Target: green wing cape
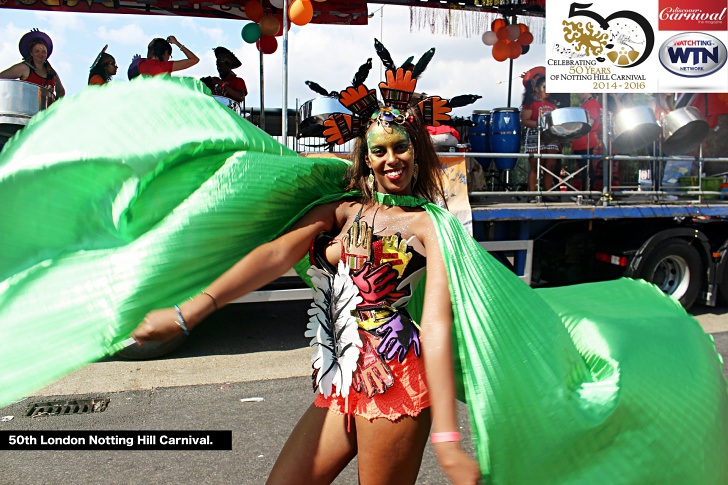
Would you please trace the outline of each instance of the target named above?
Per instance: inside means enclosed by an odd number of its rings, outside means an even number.
[[[312,206],[345,197],[341,182],[348,163],[339,159],[300,157],[213,99],[200,84],[191,79],[158,77],[89,88],[76,96],[62,99],[36,117],[7,144],[0,156],[0,256],[0,405],[6,404],[87,363],[114,352],[149,310],[174,304],[197,293],[256,246],[275,238]],[[435,222],[448,271],[453,304],[458,378],[468,404],[477,455],[486,484],[561,484],[728,483],[728,396],[719,358],[709,337],[677,303],[646,283],[629,280],[534,291],[487,254],[447,211],[428,203],[425,208]]]

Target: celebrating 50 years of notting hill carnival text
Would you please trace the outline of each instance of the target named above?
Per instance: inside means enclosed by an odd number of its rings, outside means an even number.
[[[724,1],[708,0],[598,0],[588,3],[579,3],[566,0],[547,2],[546,19],[546,72],[550,92],[728,92],[728,77],[726,64],[728,37],[728,7]]]
[[[165,431],[151,430],[126,431],[113,430],[73,431],[46,430],[42,431],[0,431],[0,450],[163,450],[232,450],[232,431],[228,430],[216,430],[201,431],[179,430]]]

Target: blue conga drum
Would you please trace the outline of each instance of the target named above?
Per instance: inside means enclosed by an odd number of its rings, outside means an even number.
[[[520,153],[521,138],[520,113],[517,108],[507,107],[492,109],[490,123],[490,140],[492,153]],[[516,165],[518,158],[494,158],[496,166],[499,170],[512,170]]]
[[[474,110],[471,116],[471,120],[476,125],[469,129],[468,139],[472,152],[491,153],[490,126],[491,111],[487,110]],[[493,159],[482,157],[474,157],[481,165],[485,169],[487,170]]]

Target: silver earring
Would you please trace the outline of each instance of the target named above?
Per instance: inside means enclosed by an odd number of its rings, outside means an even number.
[[[373,192],[374,190],[374,182],[375,182],[373,174],[373,171],[370,167],[370,172],[368,177],[366,183],[369,189]]]
[[[416,183],[418,175],[419,170],[419,166],[416,164],[414,165],[413,174],[413,180],[412,185],[414,186]]]

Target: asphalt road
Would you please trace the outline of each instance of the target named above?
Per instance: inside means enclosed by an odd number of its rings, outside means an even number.
[[[267,304],[242,304],[223,309],[198,328],[180,348],[168,357],[152,361],[127,361],[111,358],[87,366],[21,401],[0,410],[0,418],[13,416],[0,424],[1,430],[233,430],[233,451],[144,451],[114,450],[80,451],[0,451],[0,484],[84,484],[92,483],[117,484],[177,483],[188,484],[262,484],[290,431],[313,399],[310,383],[310,350],[304,334],[308,301]],[[23,415],[30,404],[47,401],[94,398],[110,398],[106,412],[29,418]],[[692,310],[705,330],[714,335],[718,350],[728,363],[728,309],[699,307]],[[442,484],[447,483],[428,444],[417,484]],[[356,464],[354,460],[335,483],[340,485],[357,483]],[[461,406],[460,415],[465,447],[471,448],[465,408]],[[264,398],[256,402],[240,402],[251,397]]]

